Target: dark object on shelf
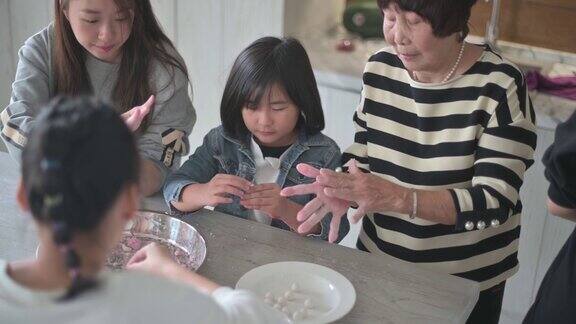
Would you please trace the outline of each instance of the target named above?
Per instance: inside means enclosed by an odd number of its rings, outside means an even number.
[[[364,38],[383,38],[383,17],[378,6],[376,1],[356,1],[350,3],[344,11],[343,22],[345,28],[349,31],[357,34]]]

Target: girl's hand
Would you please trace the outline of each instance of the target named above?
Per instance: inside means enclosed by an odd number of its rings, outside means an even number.
[[[244,208],[262,211],[264,212],[273,218],[282,219],[284,215],[283,215],[287,210],[288,206],[291,202],[286,198],[281,196],[280,193],[281,189],[279,185],[275,183],[268,183],[266,184],[262,184],[254,185],[242,198],[240,202]]]
[[[300,231],[299,228],[301,224],[297,219],[297,213],[304,207],[280,195],[281,187],[275,183],[254,185],[251,190],[245,194],[243,198],[240,202],[244,208],[262,211],[269,215],[270,217],[281,220],[293,230],[298,232],[303,235],[312,234],[318,234],[322,231],[320,225],[313,226],[305,231]]]
[[[148,114],[151,110],[154,104],[155,100],[155,96],[151,95],[147,101],[141,106],[137,106],[122,114],[121,116],[125,123],[132,132],[136,131],[140,126],[143,120]]]
[[[130,270],[140,270],[159,275],[165,275],[165,267],[178,266],[178,264],[173,260],[167,247],[157,243],[151,243],[138,250],[127,263],[126,268]]]
[[[210,294],[221,286],[200,275],[190,271],[177,263],[172,257],[167,247],[157,243],[151,243],[138,251],[129,261],[126,267],[130,270],[138,270],[184,282],[193,286],[205,293]]]
[[[351,216],[350,221],[355,224],[365,215],[370,212],[385,211],[390,211],[402,213],[410,213],[410,208],[407,203],[410,197],[410,190],[395,184],[370,173],[364,173],[357,167],[355,159],[349,163],[349,173],[339,173],[326,169],[322,169],[316,178],[319,185],[324,186],[323,191],[325,195],[334,199],[346,199],[355,202],[358,206],[357,211]]]
[[[225,174],[217,174],[207,183],[202,185],[202,190],[199,192],[203,195],[201,199],[204,205],[215,207],[218,205],[232,203],[231,195],[242,198],[245,194],[252,187],[252,183],[238,176]]]
[[[350,204],[349,200],[331,197],[327,196],[324,192],[324,187],[317,181],[313,182],[315,183],[298,185],[292,187],[284,188],[281,192],[281,196],[288,196],[314,194],[317,196],[305,205],[297,214],[297,220],[303,222],[298,228],[298,233],[304,233],[309,231],[325,217],[328,213],[332,213],[332,218],[330,226],[329,238],[329,242],[333,242],[337,239],[341,218],[346,214]],[[302,174],[311,178],[317,178],[320,174],[320,170],[306,164],[301,163],[297,165],[297,170]]]

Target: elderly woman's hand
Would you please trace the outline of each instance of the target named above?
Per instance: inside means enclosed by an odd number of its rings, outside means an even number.
[[[324,187],[323,191],[326,196],[338,199],[346,199],[357,204],[357,210],[350,218],[351,223],[356,223],[367,213],[380,211],[381,212],[389,211],[408,214],[411,210],[410,201],[410,190],[401,186],[395,184],[371,173],[363,173],[358,167],[355,160],[351,160],[349,164],[349,173],[340,173],[326,169],[322,169],[316,178],[318,184]]]
[[[329,242],[334,242],[338,237],[341,218],[346,214],[350,204],[348,200],[328,197],[324,193],[324,188],[316,181],[312,184],[303,184],[285,188],[281,192],[281,196],[290,196],[312,194],[317,196],[306,204],[297,214],[297,220],[303,222],[298,228],[298,233],[304,233],[308,232],[325,217],[328,213],[332,213],[332,217],[329,234]],[[297,165],[297,170],[302,174],[311,178],[315,178],[320,175],[320,170],[313,167],[307,164],[302,163]]]

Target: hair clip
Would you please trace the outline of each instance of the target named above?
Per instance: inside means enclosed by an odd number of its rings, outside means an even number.
[[[60,161],[56,160],[46,159],[42,159],[40,165],[42,170],[47,171],[53,169],[55,169],[60,168],[61,164]]]
[[[43,203],[44,207],[49,209],[60,204],[62,202],[63,198],[62,194],[58,194],[54,195],[45,195],[43,199]]]
[[[80,274],[80,270],[77,268],[72,268],[74,269],[70,269],[70,274],[73,279],[78,278]]]

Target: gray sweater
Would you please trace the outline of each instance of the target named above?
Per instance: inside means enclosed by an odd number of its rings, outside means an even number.
[[[156,102],[149,126],[144,132],[138,135],[137,142],[140,153],[143,157],[152,161],[161,169],[164,180],[170,168],[175,169],[180,165],[181,156],[188,153],[188,137],[197,118],[188,93],[188,80],[181,70],[163,66],[156,61],[151,68],[151,88],[157,89]],[[21,151],[27,141],[27,137],[35,122],[35,118],[41,109],[54,95],[54,79],[51,62],[54,42],[54,29],[52,24],[28,39],[19,51],[19,59],[15,79],[12,88],[10,103],[0,115],[2,130],[0,134],[6,145],[10,154],[16,161],[20,161]],[[102,99],[110,101],[118,75],[119,65],[101,61],[88,54],[86,64],[94,95]],[[172,53],[179,57],[177,53]]]
[[[259,296],[246,290],[221,287],[208,294],[202,293],[191,285],[138,271],[101,272],[98,277],[99,288],[79,296],[71,302],[62,303],[55,300],[65,292],[61,290],[34,290],[24,286],[13,280],[7,272],[8,263],[0,258],[0,323],[38,324],[65,323],[137,323],[141,324],[154,323],[202,323],[213,324],[240,323],[263,324],[273,323],[286,324],[291,322],[279,311],[268,307]]]

